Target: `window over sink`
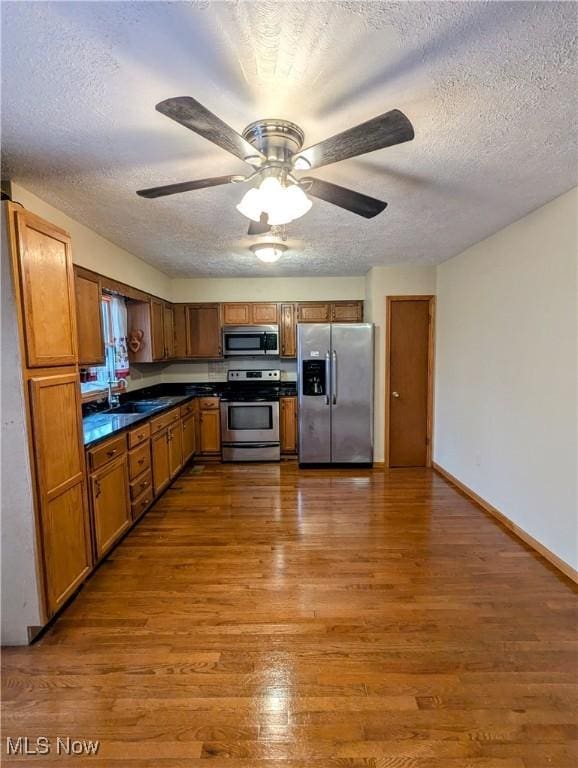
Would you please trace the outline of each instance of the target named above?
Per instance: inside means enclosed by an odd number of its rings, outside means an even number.
[[[130,373],[127,344],[128,323],[126,301],[121,297],[105,294],[101,301],[101,310],[105,356],[105,364],[81,369],[81,395],[87,396],[107,391],[109,381],[128,381]]]

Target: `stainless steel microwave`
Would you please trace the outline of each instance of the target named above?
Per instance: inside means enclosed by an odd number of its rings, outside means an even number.
[[[224,326],[223,331],[223,351],[225,356],[247,356],[262,355],[279,356],[279,325],[258,325],[254,326]]]

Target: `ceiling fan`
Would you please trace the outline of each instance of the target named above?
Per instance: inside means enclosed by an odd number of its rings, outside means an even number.
[[[407,117],[396,108],[303,150],[304,133],[299,126],[286,120],[276,119],[259,120],[248,125],[240,135],[192,97],[185,96],[166,99],[155,106],[158,111],[205,138],[249,164],[254,170],[246,176],[227,175],[139,190],[137,194],[142,197],[153,198],[231,183],[258,182],[248,190],[236,209],[251,220],[249,235],[265,234],[274,226],[283,225],[305,214],[312,207],[308,195],[323,200],[366,218],[373,218],[386,208],[386,202],[314,177],[295,177],[294,171],[306,171],[414,139],[413,126]]]

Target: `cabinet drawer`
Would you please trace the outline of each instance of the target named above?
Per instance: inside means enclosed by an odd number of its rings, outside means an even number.
[[[149,468],[136,478],[130,482],[130,492],[131,500],[134,501],[140,497],[148,489],[149,495],[152,494],[152,474],[150,468]]]
[[[152,489],[149,487],[136,499],[131,504],[131,515],[133,520],[135,520],[143,514],[145,510],[149,507],[153,500]]]
[[[155,418],[151,419],[150,424],[150,430],[151,436],[155,434],[168,426],[179,418],[179,407],[172,410]]]
[[[133,448],[142,442],[150,437],[150,423],[144,423],[138,427],[128,432],[128,447]]]
[[[94,470],[102,466],[112,460],[122,455],[126,450],[126,437],[124,434],[116,438],[111,439],[100,445],[88,451],[88,457],[90,469]]]
[[[146,470],[150,469],[150,444],[148,441],[129,452],[129,476],[131,480],[135,479]]]
[[[214,410],[219,408],[220,398],[216,397],[205,397],[199,399],[199,405],[201,410]]]
[[[180,407],[180,415],[182,419],[189,414],[194,413],[197,409],[198,405],[198,401],[193,399]]]

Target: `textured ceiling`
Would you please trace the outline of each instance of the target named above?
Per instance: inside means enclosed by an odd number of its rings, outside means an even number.
[[[363,275],[372,265],[439,263],[577,184],[576,49],[577,5],[573,3],[287,2],[2,2],[2,110],[3,174],[171,276],[218,275]],[[306,133],[306,146],[392,108],[402,109],[415,124],[415,141],[320,169],[311,174],[387,200],[390,207],[370,222],[317,200],[309,214],[288,227],[290,250],[278,265],[260,265],[248,251],[247,222],[234,208],[245,189],[234,184],[152,201],[136,197],[135,189],[215,175],[243,173],[249,166],[154,111],[158,100],[190,94],[239,131],[255,118],[280,117],[299,123]]]

